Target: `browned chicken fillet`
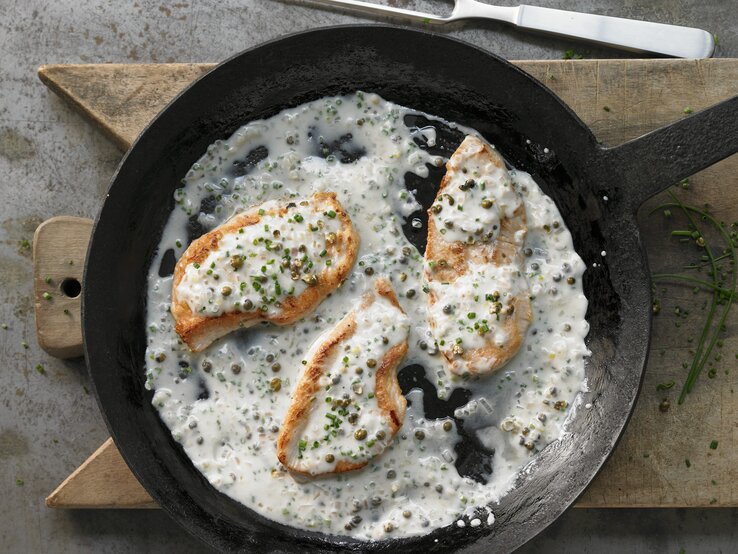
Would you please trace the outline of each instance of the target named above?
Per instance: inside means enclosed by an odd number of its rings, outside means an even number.
[[[430,210],[425,275],[430,290],[428,296],[428,313],[431,330],[451,371],[457,374],[483,374],[493,372],[507,363],[520,349],[532,318],[529,289],[522,267],[521,253],[527,231],[525,207],[521,197],[515,189],[501,157],[492,147],[477,137],[467,136],[449,160],[435,201]]]
[[[360,303],[331,330],[316,341],[307,356],[307,365],[295,390],[277,441],[277,456],[281,463],[294,472],[311,475],[346,472],[363,467],[374,457],[382,453],[392,441],[403,422],[406,406],[397,378],[397,368],[408,350],[409,320],[401,308],[389,282],[378,278],[373,289],[362,297]]]
[[[236,215],[215,229],[192,242],[176,264],[173,279],[171,312],[175,320],[177,333],[193,351],[200,351],[217,339],[237,329],[250,327],[261,322],[288,325],[310,312],[332,291],[341,285],[351,270],[358,252],[359,238],[349,217],[333,193],[321,192],[306,199],[278,202],[268,202]]]

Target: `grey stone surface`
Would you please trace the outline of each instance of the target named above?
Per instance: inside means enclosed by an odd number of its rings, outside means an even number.
[[[176,3],[142,0],[133,3],[98,0],[81,3],[73,1],[5,0],[0,3],[0,279],[0,320],[9,326],[0,330],[0,489],[0,552],[16,553],[149,552],[194,552],[207,551],[159,511],[56,511],[45,508],[43,498],[105,439],[107,432],[93,398],[86,391],[87,378],[82,361],[58,361],[44,354],[36,344],[32,311],[30,250],[23,245],[43,219],[60,214],[94,217],[121,152],[37,81],[36,68],[43,63],[218,61],[240,50],[292,31],[359,20],[346,15],[310,9],[292,4],[253,0],[187,0]],[[524,552],[680,552],[738,552],[738,510],[572,510],[525,548]],[[606,0],[529,0],[542,5],[704,27],[719,36],[717,55],[738,57],[738,13],[735,0],[667,0],[610,2]],[[446,31],[510,59],[559,58],[570,47],[588,57],[618,57],[623,53],[555,38],[523,34],[495,23],[474,22],[453,26]],[[449,9],[449,3],[388,0],[393,4],[425,9]],[[45,376],[33,369],[43,363]]]

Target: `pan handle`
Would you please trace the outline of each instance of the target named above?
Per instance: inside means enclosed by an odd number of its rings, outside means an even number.
[[[664,190],[669,186],[689,176],[738,152],[738,95],[670,125],[666,126],[616,147],[601,149],[596,173],[609,179],[614,187],[621,189],[632,201],[631,205],[635,210],[648,198]]]

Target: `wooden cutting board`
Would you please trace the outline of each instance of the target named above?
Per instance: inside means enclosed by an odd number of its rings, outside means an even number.
[[[691,338],[699,335],[707,293],[693,294],[691,287],[659,286],[662,308],[654,321],[651,352],[642,392],[631,421],[615,453],[576,505],[587,507],[679,507],[738,506],[738,398],[734,393],[738,368],[738,332],[735,314],[730,317],[714,379],[704,375],[681,407],[675,401],[687,372],[681,364],[690,360]],[[521,61],[516,63],[556,92],[591,128],[604,145],[615,145],[738,94],[738,59],[715,59],[711,60],[617,60]],[[50,65],[38,70],[42,81],[101,128],[124,151],[153,116],[185,86],[213,66],[209,64],[105,65]],[[151,507],[156,506],[128,470],[111,440],[107,442],[46,500],[51,507]],[[738,156],[734,156],[691,178],[691,190],[680,192],[684,200],[696,205],[708,203],[718,218],[729,223],[738,221]],[[649,209],[667,198],[661,194],[644,205],[639,218],[653,272],[675,272],[699,255],[668,235],[671,229],[660,215],[648,216]],[[52,331],[58,349],[65,350],[64,334],[58,328]],[[51,325],[67,325],[62,318],[36,313]],[[656,385],[673,380],[677,383],[671,390],[657,391]],[[44,283],[37,282],[37,305],[41,305]],[[658,409],[664,398],[671,400],[671,407],[665,413]],[[686,320],[675,313],[676,307],[691,314]],[[90,232],[82,225],[75,226],[82,234]],[[713,440],[719,441],[716,450],[709,447]],[[79,340],[70,334],[70,345]]]

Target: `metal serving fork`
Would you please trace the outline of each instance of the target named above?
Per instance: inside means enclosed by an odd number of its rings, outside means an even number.
[[[710,33],[701,29],[628,19],[597,15],[524,5],[513,7],[496,6],[472,0],[455,0],[453,11],[449,17],[445,17],[357,0],[309,0],[309,3],[339,7],[351,11],[366,14],[395,16],[432,25],[444,24],[458,20],[478,18],[502,21],[523,29],[580,39],[617,48],[638,52],[646,52],[684,58],[710,58],[714,49],[714,39]]]

